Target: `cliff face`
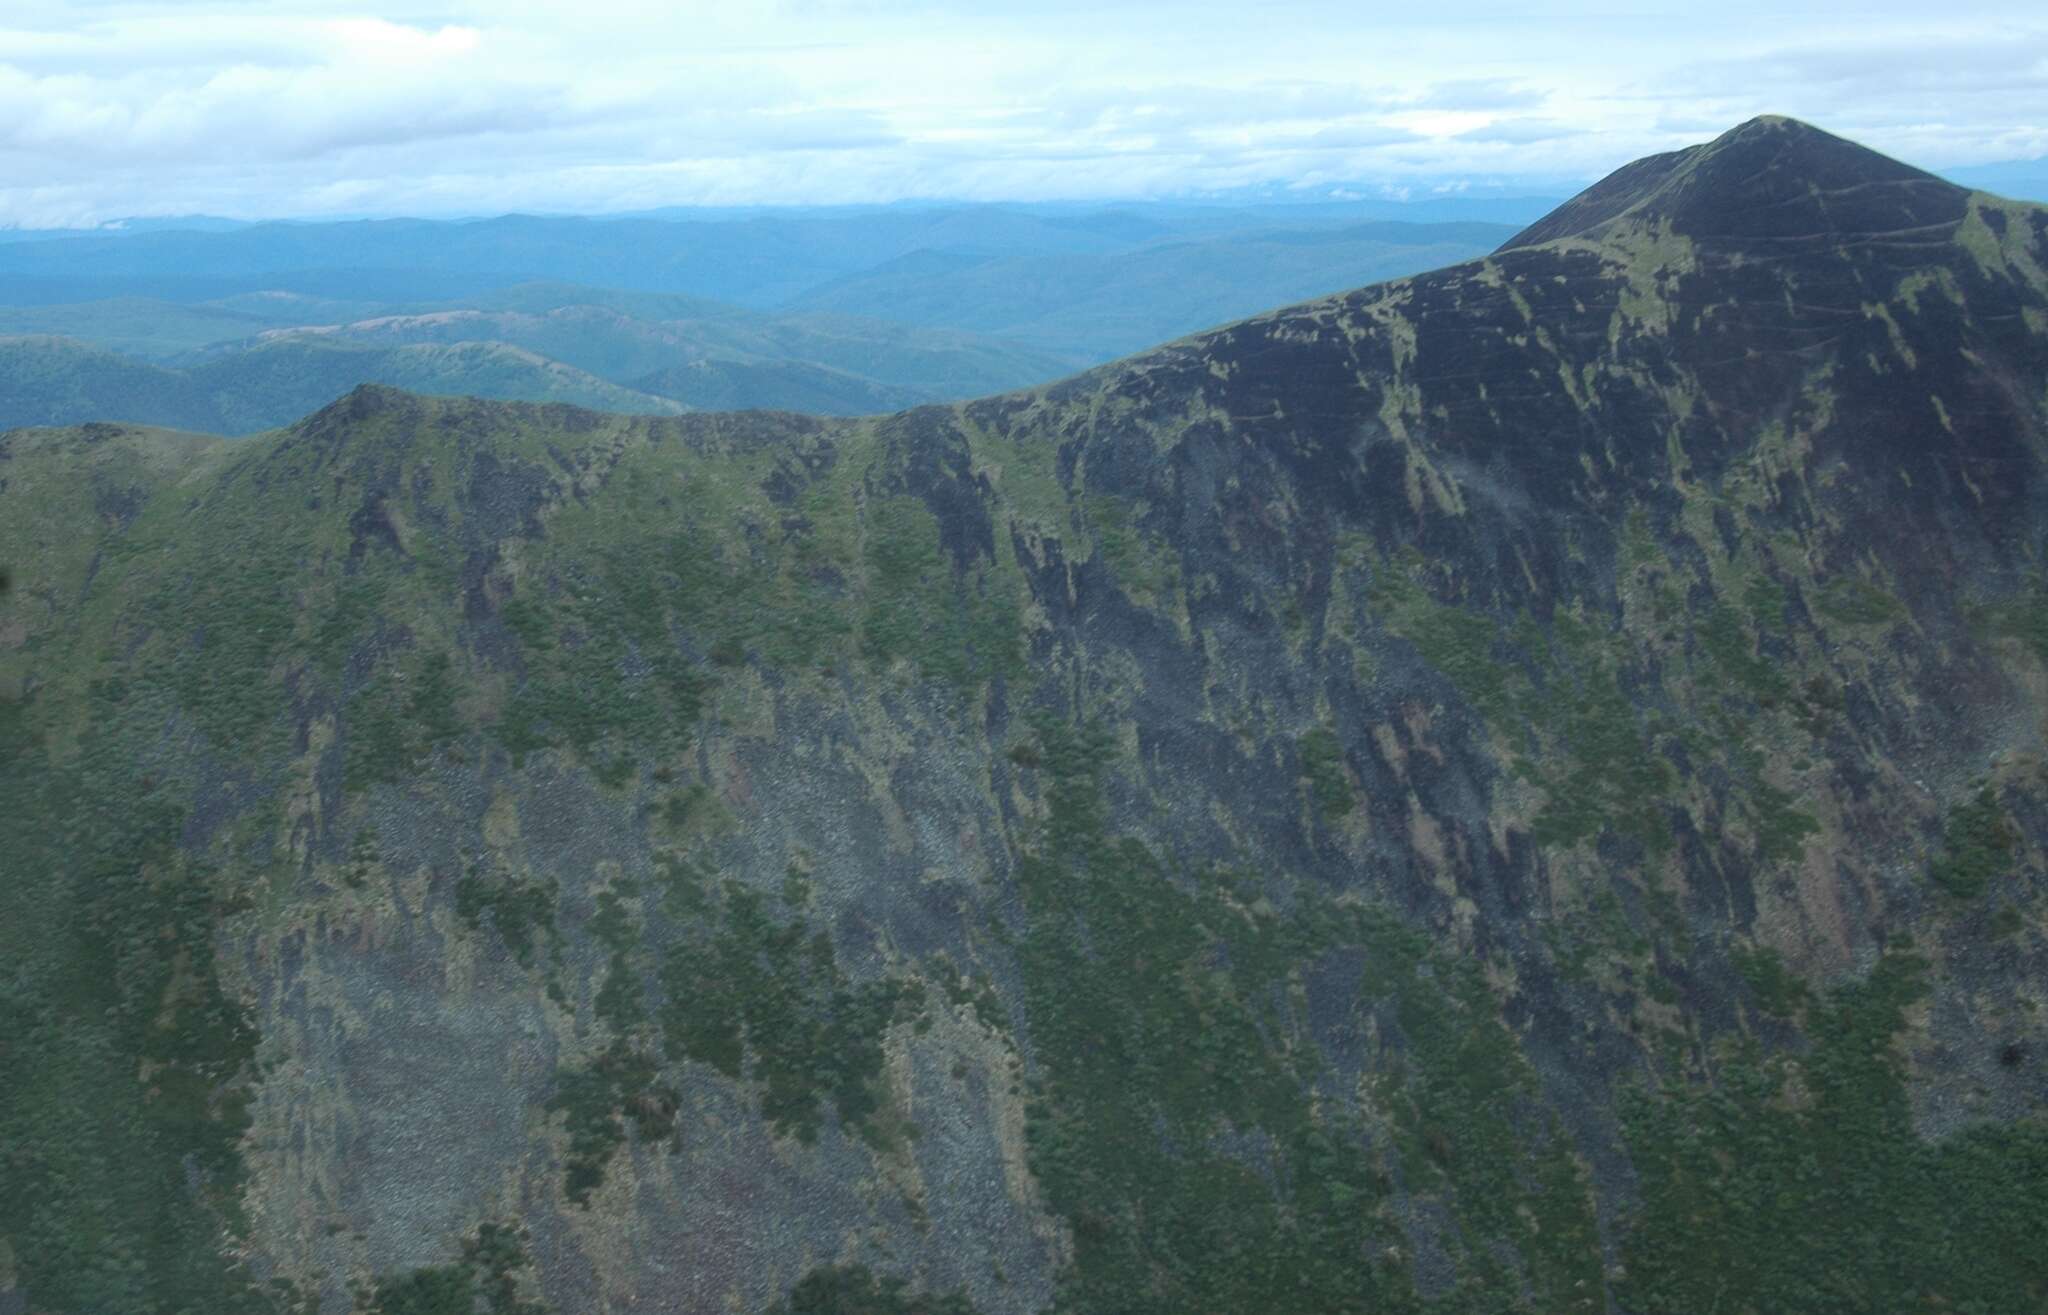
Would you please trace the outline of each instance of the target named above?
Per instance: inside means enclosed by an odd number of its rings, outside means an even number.
[[[291,429],[241,443],[103,427],[0,438],[2,852],[0,1134],[0,1310],[874,1309],[979,1311],[2021,1309],[2048,1299],[2044,852],[2048,837],[2048,211],[1962,191],[1791,120],[1757,120],[1706,146],[1629,166],[1485,260],[1262,316],[1035,392],[851,423],[761,413],[648,420],[360,390]]]

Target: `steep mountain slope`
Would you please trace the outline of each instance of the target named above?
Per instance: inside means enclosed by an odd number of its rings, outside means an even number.
[[[239,443],[111,428],[21,431],[0,440],[1,787],[0,978],[0,1310],[1753,1311],[2027,1310],[2048,1303],[2048,1140],[2042,1081],[2048,990],[2048,211],[1946,187],[1807,126],[1773,118],[1614,177],[1488,259],[1271,313],[1037,391],[853,422],[758,414],[637,418],[359,390],[283,432]]]

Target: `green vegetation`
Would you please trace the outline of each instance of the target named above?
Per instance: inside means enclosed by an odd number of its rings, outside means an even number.
[[[1924,1142],[1913,1129],[1894,1041],[1907,1006],[1925,992],[1924,964],[1908,953],[1887,954],[1864,982],[1842,988],[1809,1012],[1810,1051],[1767,1056],[1746,1043],[1722,1065],[1711,1084],[1681,1084],[1656,1095],[1640,1094],[1626,1106],[1630,1152],[1641,1177],[1643,1205],[1622,1239],[1626,1277],[1616,1293],[1629,1308],[1650,1315],[1686,1315],[1711,1310],[1834,1312],[1937,1310],[1992,1312],[2039,1308],[2048,1301],[2048,1125],[2035,1121],[1973,1127],[1939,1142]]]
[[[1896,598],[1878,586],[1853,577],[1842,577],[1828,583],[1816,599],[1816,607],[1824,617],[1837,622],[1856,625],[1887,625],[1903,620],[1907,614],[1903,604]]]
[[[1161,606],[1177,593],[1180,586],[1180,564],[1169,543],[1137,526],[1133,506],[1126,500],[1110,494],[1090,494],[1082,500],[1088,530],[1096,550],[1118,584],[1133,601],[1148,606]]]
[[[1023,640],[1015,577],[990,566],[960,575],[940,543],[938,523],[922,502],[910,497],[873,498],[857,516],[852,487],[814,486],[800,498],[801,516],[783,516],[778,533],[766,533],[760,519],[771,509],[759,489],[707,463],[679,493],[681,528],[667,523],[673,514],[629,491],[623,513],[603,527],[576,519],[562,526],[551,588],[531,587],[500,613],[521,644],[527,674],[495,731],[515,759],[542,747],[566,746],[588,760],[631,750],[665,759],[686,746],[721,674],[755,663],[785,679],[829,670],[854,655],[878,671],[902,661],[916,674],[968,694],[992,677],[1022,671]],[[701,654],[709,669],[688,659],[681,644]],[[621,481],[641,489],[636,475]]]
[[[1694,631],[1706,660],[1709,682],[1725,692],[1730,684],[1764,707],[1772,706],[1789,696],[1789,685],[1779,664],[1760,654],[1752,643],[1743,616],[1726,602],[1717,602],[1696,625]],[[1753,586],[1770,582],[1755,581],[1750,592],[1753,618],[1764,612],[1782,615],[1782,591],[1759,590]]]
[[[1974,619],[1991,634],[2021,641],[2041,663],[2048,664],[2048,580],[2035,573],[2028,580],[2027,587],[2015,597],[2003,603],[1974,610]]]
[[[880,1087],[883,1035],[915,1002],[909,984],[892,978],[856,984],[839,967],[830,937],[800,918],[778,919],[766,897],[732,880],[714,884],[704,868],[673,854],[661,866],[665,905],[688,920],[682,940],[666,949],[660,973],[666,1001],[657,1014],[669,1055],[708,1064],[728,1078],[758,1086],[763,1116],[777,1132],[807,1143],[816,1140],[828,1102],[842,1125],[877,1143],[886,1136]]]
[[[868,588],[860,629],[863,653],[880,668],[900,659],[912,660],[925,674],[967,692],[994,676],[1012,676],[1022,669],[1021,621],[1012,580],[994,572],[958,580],[940,542],[938,522],[922,502],[911,498],[888,498],[869,504],[865,548]]]
[[[1791,623],[1791,596],[1782,584],[1767,576],[1759,574],[1750,577],[1743,590],[1744,606],[1759,629],[1765,628],[1782,629]]]
[[[499,936],[521,965],[530,967],[537,942],[554,931],[556,892],[552,885],[498,871],[483,873],[468,871],[457,881],[455,910],[471,931],[481,930],[486,916]]]
[[[521,637],[526,676],[495,728],[497,738],[517,762],[541,747],[567,747],[589,760],[602,749],[642,748],[659,754],[686,745],[701,712],[708,682],[675,648],[662,607],[649,607],[638,593],[607,589],[574,595],[558,609],[532,597],[516,610],[508,608],[507,625]]]
[[[396,783],[421,766],[433,751],[458,739],[465,729],[456,709],[457,683],[451,674],[452,660],[446,652],[433,652],[422,659],[408,681],[402,668],[388,668],[352,694],[348,703],[345,748],[345,780],[353,790],[379,783]]]
[[[373,572],[355,576],[344,576],[332,583],[332,598],[317,610],[317,619],[311,627],[307,645],[312,660],[328,681],[338,680],[344,663],[368,633],[374,631],[374,622],[386,599],[387,589],[382,576]]]
[[[205,574],[178,582],[181,586],[151,596],[146,603],[150,622],[176,638],[168,657],[168,682],[181,705],[213,743],[225,747],[263,741],[278,719],[277,666],[292,640],[298,618],[291,563],[275,554],[230,551],[205,562]]]
[[[599,893],[588,929],[598,945],[609,952],[602,981],[594,1000],[594,1012],[609,1040],[593,1059],[565,1070],[545,1109],[563,1115],[569,1143],[564,1182],[565,1195],[575,1205],[585,1205],[603,1180],[612,1156],[626,1142],[628,1122],[645,1142],[678,1135],[675,1119],[680,1097],[662,1078],[637,958],[642,928],[626,903],[639,894],[636,884],[624,881]]]
[[[417,1269],[400,1276],[386,1278],[356,1293],[356,1315],[548,1315],[545,1303],[521,1296],[520,1273],[531,1268],[521,1231],[486,1221],[463,1244],[460,1260],[450,1264]]]
[[[904,1281],[891,1277],[879,1277],[860,1264],[815,1268],[802,1278],[786,1299],[772,1307],[767,1315],[976,1315],[975,1308],[964,1294],[936,1295],[912,1291]]]
[[[1678,779],[1624,683],[1628,646],[1561,609],[1554,614],[1548,631],[1525,617],[1509,630],[1488,616],[1434,600],[1414,577],[1427,566],[1417,553],[1375,571],[1368,599],[1390,630],[1413,643],[1423,658],[1444,674],[1497,734],[1516,747],[1515,769],[1542,787],[1546,797],[1531,826],[1537,841],[1547,847],[1569,848],[1610,832],[1633,839],[1654,855],[1671,843],[1666,800]]]
[[[1739,758],[1750,770],[1749,800],[1756,833],[1756,853],[1759,864],[1768,867],[1797,861],[1804,853],[1806,841],[1820,832],[1819,823],[1810,814],[1796,806],[1796,796],[1771,785],[1762,775],[1762,765],[1758,757],[1745,755]]]
[[[1373,570],[1366,597],[1389,630],[1411,641],[1426,661],[1442,673],[1490,724],[1510,725],[1518,712],[1515,689],[1527,689],[1527,678],[1495,655],[1500,639],[1499,628],[1490,617],[1436,602],[1414,576],[1427,566],[1421,555],[1410,550],[1397,560]]]
[[[1793,1018],[1809,1001],[1809,993],[1804,982],[1787,968],[1778,953],[1765,947],[1736,947],[1731,956],[1733,964],[1763,1011],[1780,1017]]]
[[[590,1061],[561,1072],[556,1091],[544,1105],[549,1114],[561,1114],[569,1142],[564,1174],[564,1194],[573,1205],[587,1205],[593,1192],[601,1185],[612,1156],[626,1143],[628,1120],[643,1141],[653,1142],[675,1134],[675,1118],[679,1099],[673,1089],[660,1080],[658,1061],[644,1050],[626,1041],[614,1041]]]
[[[17,1280],[40,1311],[253,1312],[265,1310],[246,1274],[222,1255],[219,1242],[239,1224],[242,1169],[237,1146],[245,1129],[257,1034],[241,1001],[223,989],[216,967],[214,929],[229,910],[220,872],[178,850],[187,812],[177,795],[149,783],[134,763],[135,727],[103,722],[91,729],[75,765],[56,766],[30,741],[0,755],[0,848],[9,878],[0,882],[0,935],[8,953],[0,988],[0,1235],[10,1244]]]
[[[1356,807],[1357,799],[1344,760],[1343,749],[1334,732],[1324,727],[1317,727],[1300,737],[1296,746],[1301,763],[1303,779],[1307,782],[1311,799],[1318,813],[1327,821],[1338,821]]]
[[[1992,881],[2013,869],[2016,836],[1994,791],[1986,785],[1967,801],[1950,809],[1942,825],[1943,851],[1930,863],[1929,878],[1941,889],[1955,898],[1969,900],[1982,896]]]
[[[1636,931],[1615,889],[1611,886],[1595,889],[1584,909],[1545,924],[1542,931],[1560,972],[1570,981],[1591,981],[1598,966],[1620,962],[1639,962],[1648,958],[1654,949],[1651,941]]]
[[[805,517],[778,536],[757,532],[766,513],[757,490],[729,484],[708,471],[681,495],[683,531],[650,547],[640,560],[659,562],[673,589],[667,600],[642,599],[641,608],[665,601],[673,608],[677,624],[718,666],[737,667],[753,656],[770,669],[793,673],[815,667],[843,648],[855,625],[846,585],[858,568],[848,508],[828,489],[812,489],[802,504]],[[649,589],[652,579],[630,559],[621,559],[614,581],[632,573],[644,577],[634,590]]]
[[[1839,687],[1817,673],[1797,699],[1783,664],[1761,651],[1760,636],[1785,624],[1790,597],[1780,583],[1753,574],[1742,590],[1743,608],[1718,601],[1689,626],[1695,688],[1673,692],[1651,646],[1625,628],[1609,628],[1559,606],[1545,628],[1525,612],[1510,626],[1478,612],[1434,600],[1420,581],[1429,564],[1412,550],[1376,571],[1367,597],[1389,630],[1413,643],[1424,659],[1444,674],[1512,752],[1513,769],[1545,792],[1530,829],[1545,848],[1570,848],[1609,834],[1634,840],[1653,859],[1669,852],[1680,774],[1672,758],[1678,746],[1718,762],[1739,792],[1739,807],[1751,825],[1758,864],[1768,867],[1796,862],[1821,825],[1791,794],[1766,779],[1767,759],[1748,728],[1757,712],[1788,706],[1813,735],[1825,734],[1843,706]],[[1644,521],[1636,521],[1637,533],[1623,543],[1624,565],[1641,570],[1655,551]],[[1687,708],[1713,735],[1682,729],[1666,711]]]
[[[1102,729],[1037,720],[1049,816],[1039,842],[1018,867],[1027,920],[1019,947],[1025,1011],[1046,1076],[1030,1091],[1026,1142],[1049,1201],[1073,1226],[1076,1258],[1062,1285],[1061,1310],[1117,1312],[1286,1309],[1356,1311],[1420,1310],[1405,1270],[1383,1259],[1401,1240],[1385,1211],[1392,1154],[1412,1189],[1444,1196],[1459,1226],[1446,1242],[1463,1260],[1468,1281],[1439,1309],[1597,1309],[1598,1263],[1587,1184],[1551,1130],[1510,1115],[1533,1081],[1474,966],[1433,952],[1427,939],[1376,909],[1335,902],[1310,887],[1271,887],[1226,872],[1180,877],[1138,842],[1108,833],[1101,790],[1112,742]],[[1401,1061],[1381,1077],[1374,1103],[1392,1113],[1394,1144],[1385,1144],[1348,1104],[1319,1098],[1327,1075],[1288,983],[1328,955],[1359,963],[1357,1008],[1383,1002],[1397,1021]],[[1282,910],[1249,902],[1264,887],[1286,902]],[[1498,1261],[1495,1242],[1520,1257],[1520,1275]]]

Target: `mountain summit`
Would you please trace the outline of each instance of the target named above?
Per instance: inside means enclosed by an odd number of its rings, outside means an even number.
[[[15,431],[0,446],[0,856],[0,1312],[825,1312],[1125,1315],[1285,1311],[1417,1315],[2048,1309],[2048,328],[2048,210],[1958,191],[1802,124],[1762,119],[1707,145],[1625,169],[1495,256],[1274,311],[1036,390],[858,420],[752,413],[641,417],[364,390],[287,430],[238,442],[123,429]]]
[[[1747,121],[1711,142],[1627,164],[1502,245],[1502,251],[1568,238],[1597,239],[1622,226],[1662,226],[1689,238],[1739,242],[1831,241],[1878,236],[1905,237],[1962,217],[1969,192],[1935,176],[1789,117],[1763,116]]]

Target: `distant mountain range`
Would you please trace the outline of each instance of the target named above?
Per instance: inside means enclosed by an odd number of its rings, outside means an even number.
[[[119,420],[208,433],[243,434],[275,427],[319,401],[369,381],[436,394],[566,402],[605,410],[674,415],[690,409],[674,400],[626,388],[504,342],[413,343],[374,348],[314,335],[265,342],[183,369],[139,361],[69,339],[49,337],[0,337],[0,427],[77,422],[86,418]]]
[[[0,368],[0,426],[114,420],[241,433],[286,423],[359,383],[636,411],[763,408],[860,415],[1040,384],[1136,349],[1292,300],[1478,256],[1514,231],[1504,224],[1360,221],[1355,205],[1035,212],[996,207],[704,220],[507,218],[469,223],[278,224],[71,238],[0,247]]]
[[[382,220],[339,223],[268,223],[211,231],[161,230],[0,245],[0,305],[69,302],[126,294],[195,302],[243,291],[279,289],[328,296],[344,292],[381,301],[470,295],[520,282],[551,280],[626,290],[682,293],[759,309],[783,308],[812,289],[922,252],[984,257],[1102,255],[1164,242],[1239,241],[1250,233],[1338,233],[1368,222],[1388,222],[1389,203],[1326,203],[1317,205],[1220,207],[1135,206],[1070,213],[1001,206],[770,213],[738,218],[592,218],[513,215],[472,221]],[[1493,207],[1496,223],[1524,223],[1547,207]]]

